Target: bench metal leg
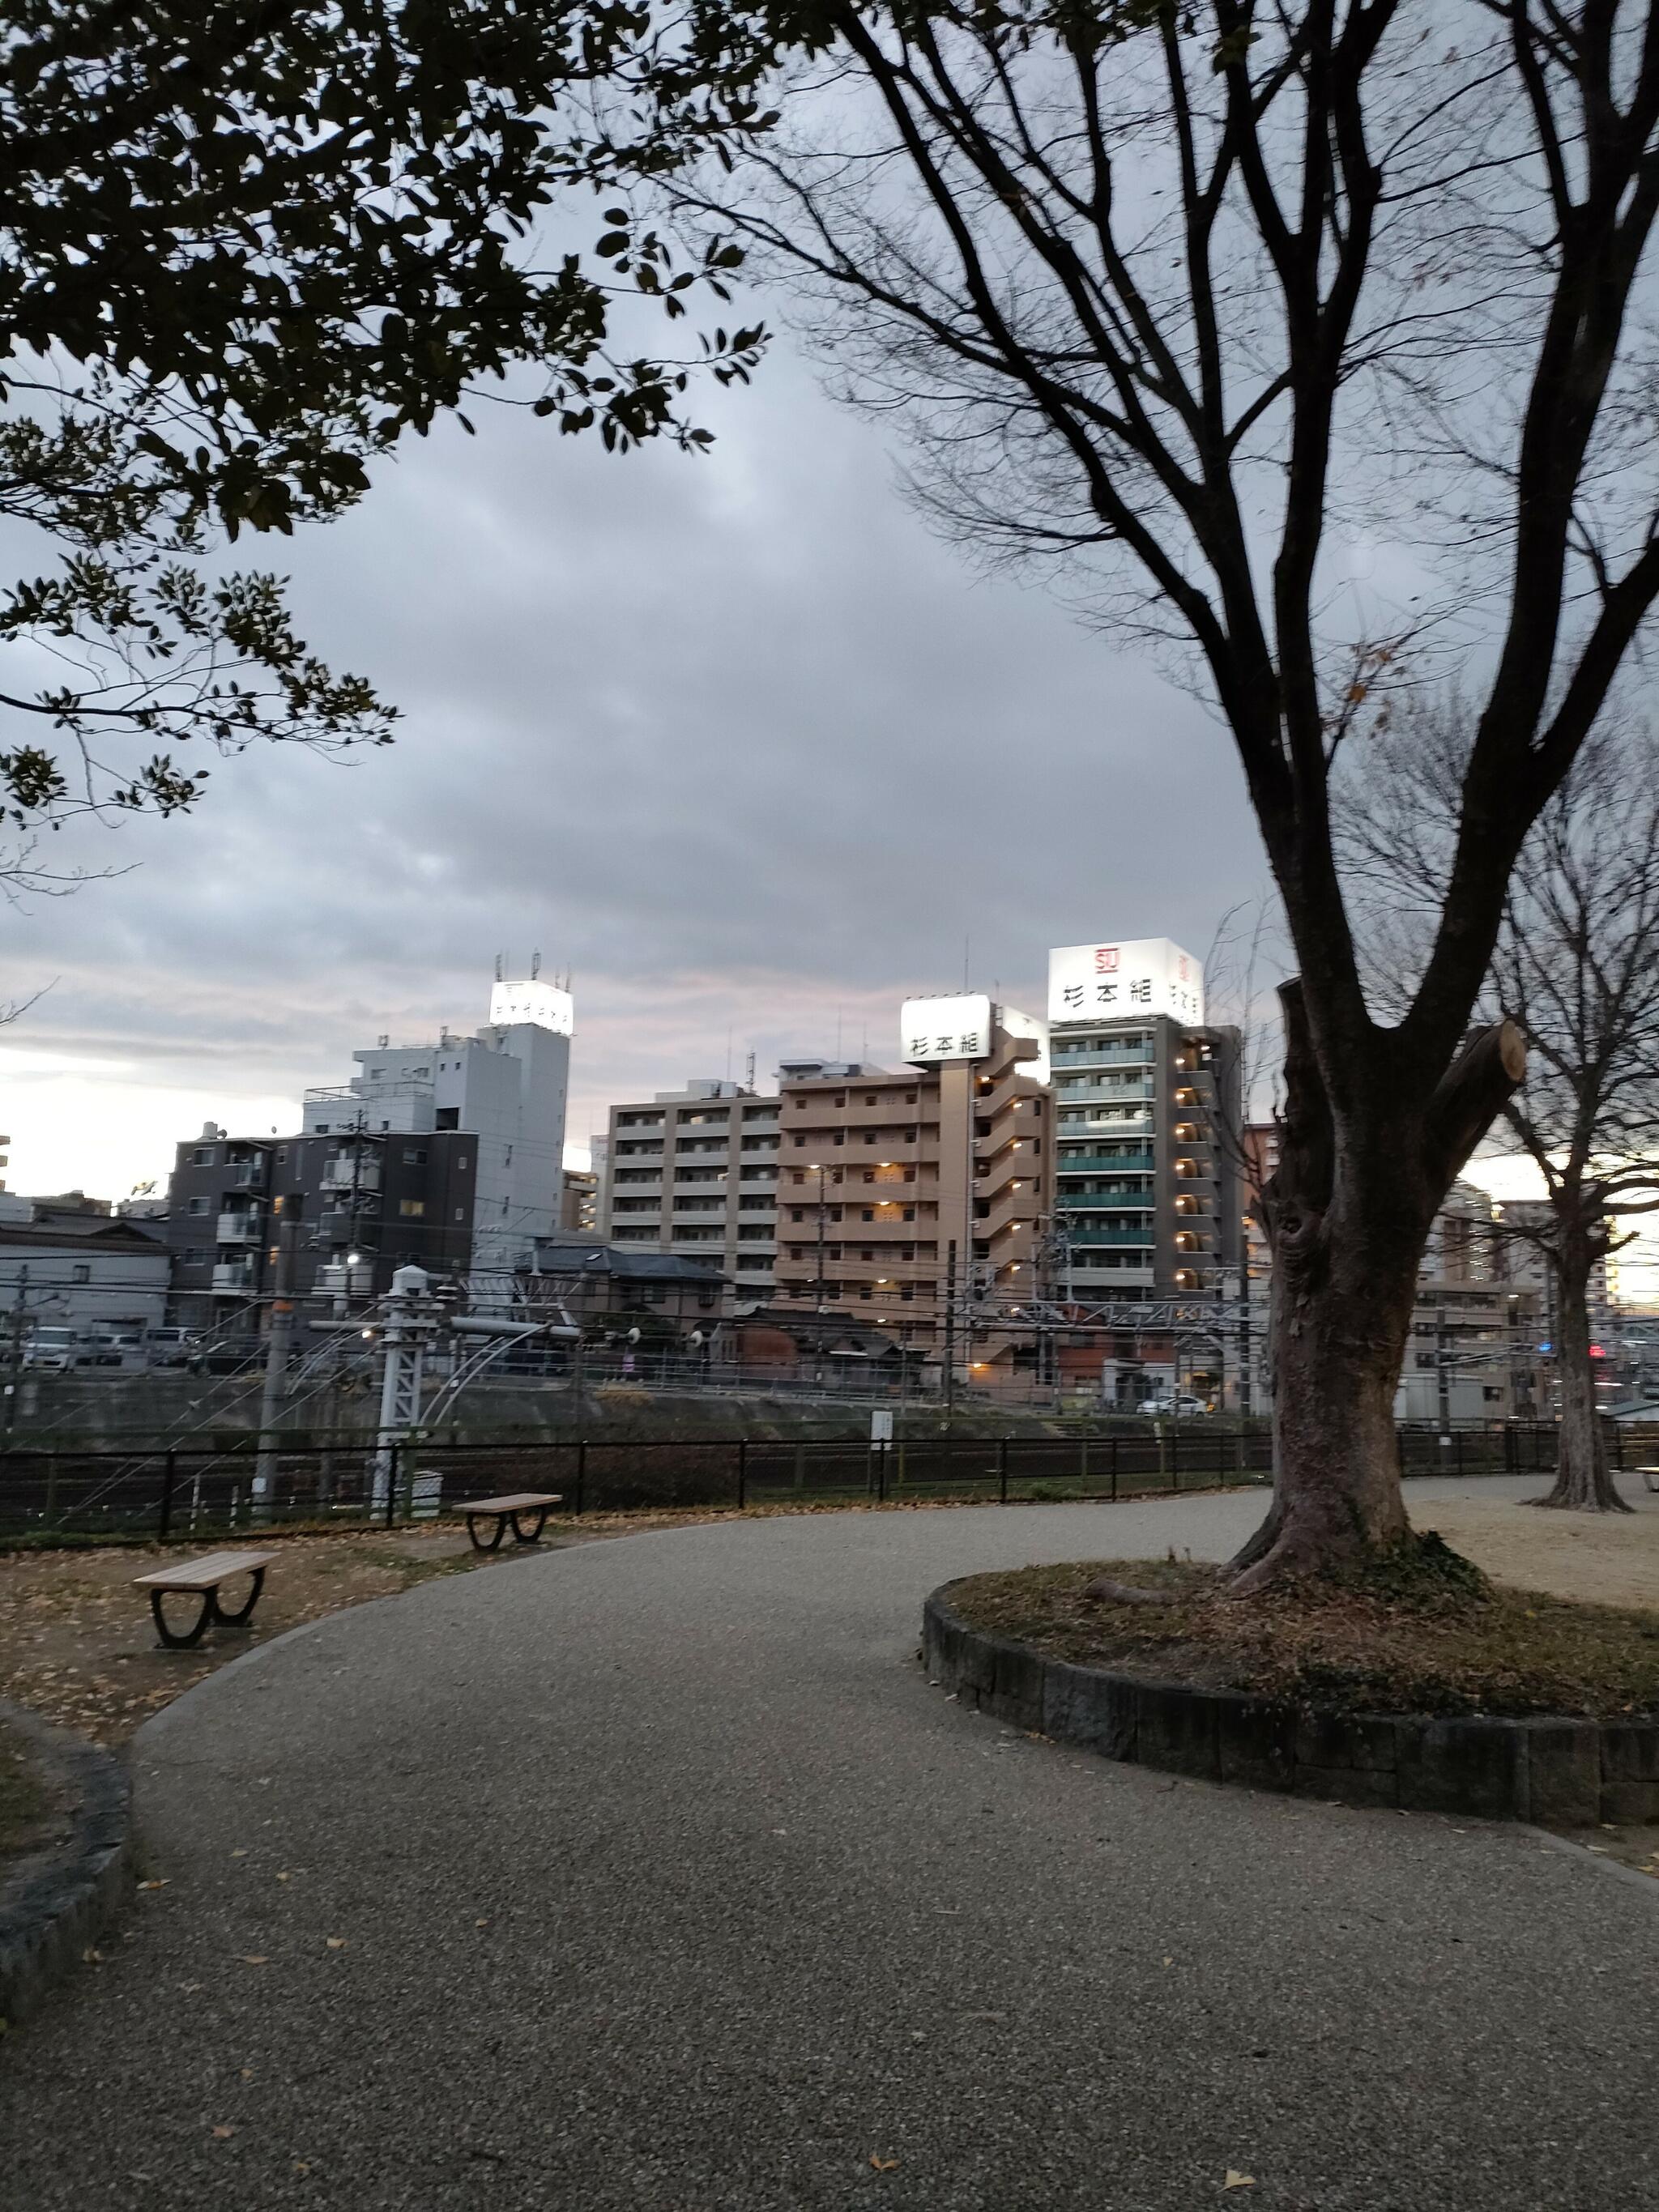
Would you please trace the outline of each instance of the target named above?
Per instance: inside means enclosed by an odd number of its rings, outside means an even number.
[[[516,1512],[509,1516],[515,1541],[520,1544],[533,1544],[539,1540],[548,1516],[548,1509],[543,1507],[534,1516],[534,1524],[528,1533],[520,1526],[521,1516]]]
[[[265,1570],[262,1567],[251,1571],[251,1587],[246,1602],[238,1611],[226,1610],[219,1589],[216,1588],[210,1594],[212,1603],[212,1619],[218,1624],[228,1626],[241,1626],[249,1620],[262,1592]]]
[[[163,1645],[171,1649],[191,1648],[198,1644],[213,1616],[215,1595],[211,1589],[199,1593],[200,1611],[193,1625],[186,1632],[176,1633],[169,1626],[165,1616],[163,1600],[167,1595],[182,1594],[165,1592],[158,1589],[150,1592],[152,1611],[159,1638]]]
[[[507,1516],[499,1515],[478,1516],[469,1513],[466,1517],[469,1535],[473,1549],[481,1552],[494,1552],[499,1548],[503,1540]],[[480,1518],[494,1521],[494,1534],[488,1541],[481,1540],[477,1532],[477,1524]]]

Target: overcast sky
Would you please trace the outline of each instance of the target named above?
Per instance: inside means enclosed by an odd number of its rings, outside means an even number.
[[[1200,706],[1030,588],[978,579],[903,506],[877,430],[822,398],[805,368],[779,353],[750,390],[709,399],[718,444],[700,461],[664,448],[619,459],[510,410],[479,410],[479,434],[411,441],[350,517],[258,556],[287,569],[308,640],[333,662],[367,672],[406,712],[398,745],[346,765],[270,749],[216,768],[200,811],[173,823],[130,823],[58,852],[133,871],[4,917],[3,997],[52,987],[0,1040],[1,1125],[12,1135],[11,1188],[121,1194],[170,1168],[173,1143],[212,1117],[237,1131],[292,1126],[301,1087],[347,1077],[352,1047],[471,1028],[484,1018],[495,955],[573,971],[577,1013],[569,1138],[580,1147],[611,1100],[742,1068],[751,1050],[768,1084],[781,1055],[842,1049],[891,1061],[902,995],[961,987],[965,939],[971,983],[1039,1010],[1047,946],[1099,936],[1170,935],[1202,956],[1222,910],[1255,890],[1265,872],[1227,741]]]

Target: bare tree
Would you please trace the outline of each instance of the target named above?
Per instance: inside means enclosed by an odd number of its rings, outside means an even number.
[[[1392,1413],[1425,1237],[1448,1188],[1524,1072],[1520,1030],[1505,1021],[1468,1043],[1516,854],[1570,768],[1659,592],[1659,449],[1650,434],[1651,344],[1638,305],[1659,200],[1659,5],[1650,0],[957,0],[948,5],[709,3],[698,15],[698,52],[754,100],[753,125],[723,139],[727,173],[674,192],[684,208],[733,222],[757,263],[788,276],[845,386],[908,428],[916,491],[944,525],[986,555],[1046,561],[1073,602],[1179,653],[1230,728],[1285,907],[1300,976],[1283,991],[1287,1036],[1283,1152],[1266,1200],[1274,1251],[1276,1480],[1271,1514],[1237,1562],[1241,1590],[1405,1540]],[[1433,947],[1405,1018],[1384,1026],[1367,1001],[1334,844],[1333,764],[1392,639],[1410,628],[1423,651],[1482,649],[1491,670],[1477,708]]]
[[[1588,1291],[1597,1264],[1637,1233],[1631,1222],[1659,1208],[1659,744],[1649,731],[1613,725],[1588,741],[1525,842],[1510,884],[1482,1003],[1487,1015],[1504,1008],[1521,1024],[1530,1047],[1525,1082],[1504,1106],[1503,1124],[1542,1176],[1549,1206],[1540,1218],[1511,1215],[1503,1231],[1540,1252],[1556,1280],[1555,1352],[1562,1391],[1559,1479],[1544,1504],[1602,1510],[1626,1510],[1612,1480],[1596,1402]],[[1374,1000],[1405,1004],[1451,863],[1450,832],[1468,748],[1468,731],[1454,702],[1436,711],[1406,716],[1376,734],[1345,829],[1347,850],[1372,912],[1369,934]]]

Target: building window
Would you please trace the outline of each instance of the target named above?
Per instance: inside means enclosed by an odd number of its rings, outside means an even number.
[[[793,1139],[794,1145],[799,1148],[804,1147],[805,1143],[805,1136],[804,1133],[797,1133]]]
[[[212,1202],[210,1197],[204,1195],[191,1196],[186,1211],[192,1216],[202,1216],[212,1212]]]
[[[90,1267],[88,1263],[76,1263],[72,1269],[72,1281],[76,1284],[87,1284],[90,1282]]]
[[[399,1213],[402,1218],[423,1218],[426,1209],[424,1200],[404,1198],[399,1203]]]
[[[425,1149],[410,1148],[405,1147],[403,1152],[403,1160],[405,1164],[418,1165],[426,1164],[428,1156]]]
[[[454,1218],[457,1223],[462,1222],[465,1218],[465,1209],[458,1206],[454,1210]]]
[[[459,1129],[459,1107],[436,1109],[434,1115],[434,1129],[438,1131],[453,1131]]]

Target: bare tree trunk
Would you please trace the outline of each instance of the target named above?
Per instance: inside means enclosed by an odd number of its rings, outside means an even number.
[[[1554,1263],[1557,1279],[1556,1349],[1561,1396],[1557,1480],[1550,1494],[1533,1502],[1548,1507],[1594,1511],[1633,1511],[1613,1486],[1595,1395],[1588,1307],[1588,1286],[1595,1260],[1584,1223],[1564,1223]]]
[[[1235,1589],[1243,1595],[1289,1574],[1324,1571],[1395,1546],[1410,1536],[1401,1486],[1394,1401],[1411,1328],[1419,1260],[1436,1207],[1524,1066],[1523,1046],[1511,1024],[1499,1024],[1465,1053],[1423,1109],[1385,1095],[1367,1101],[1363,1126],[1337,1127],[1315,1058],[1298,984],[1282,989],[1286,1028],[1285,1104],[1279,1162],[1262,1195],[1274,1254],[1269,1333],[1273,1373],[1274,1498],[1267,1520],[1235,1560]]]

